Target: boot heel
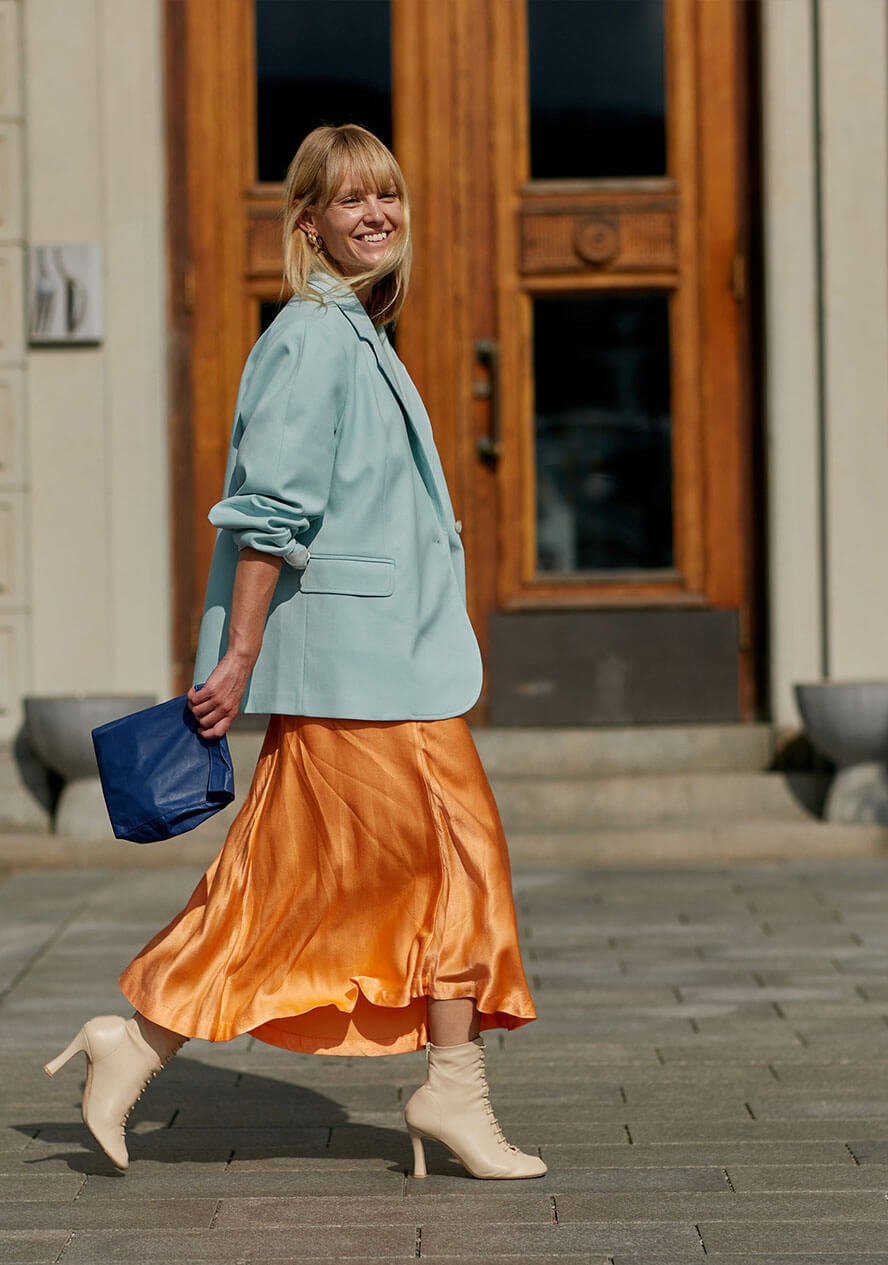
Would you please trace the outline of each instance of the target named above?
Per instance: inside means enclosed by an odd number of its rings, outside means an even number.
[[[70,1044],[59,1055],[44,1066],[44,1071],[52,1078],[77,1052],[83,1052],[89,1057],[86,1035],[82,1027]]]
[[[414,1169],[413,1174],[414,1178],[425,1178],[427,1174],[422,1136],[419,1132],[412,1129],[408,1129],[413,1148],[414,1164]]]

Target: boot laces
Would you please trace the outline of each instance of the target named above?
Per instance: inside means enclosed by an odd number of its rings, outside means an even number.
[[[171,1049],[159,1064],[143,1082],[140,1090],[136,1098],[126,1111],[121,1122],[121,1134],[125,1133],[125,1127],[130,1115],[142,1097],[148,1086],[186,1043],[187,1037],[171,1048]]]
[[[505,1137],[494,1111],[493,1106],[490,1100],[489,1089],[485,1071],[482,1065],[481,1072],[481,1078],[483,1089],[483,1104],[498,1144],[505,1149],[518,1154],[519,1148],[509,1143]]]

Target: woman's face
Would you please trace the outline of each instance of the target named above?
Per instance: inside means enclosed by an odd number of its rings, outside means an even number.
[[[314,231],[323,241],[325,250],[340,267],[346,276],[374,269],[383,262],[393,236],[402,226],[404,215],[401,201],[394,187],[373,191],[354,187],[351,176],[347,176],[327,208],[309,208],[300,220],[300,226]]]

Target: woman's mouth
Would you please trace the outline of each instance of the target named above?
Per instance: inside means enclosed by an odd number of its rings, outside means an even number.
[[[386,231],[375,232],[359,235],[356,240],[370,244],[377,244],[385,241],[390,234]]]

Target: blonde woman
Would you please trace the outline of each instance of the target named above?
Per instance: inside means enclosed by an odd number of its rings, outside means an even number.
[[[285,275],[294,296],[254,347],[245,366],[236,406],[223,499],[209,513],[218,531],[200,634],[191,708],[208,738],[224,735],[238,711],[272,713],[248,796],[219,855],[181,913],[146,946],[119,978],[136,1015],[92,1018],[47,1070],[51,1075],[78,1050],[89,1060],[83,1119],[117,1166],[127,1167],[124,1121],[144,1086],[191,1036],[220,1042],[244,1033],[288,1050],[348,1055],[381,1055],[428,1047],[428,1076],[405,1108],[418,1178],[426,1175],[422,1139],[438,1139],[478,1178],[540,1177],[547,1167],[506,1142],[489,1103],[481,1029],[518,1027],[535,1017],[520,959],[506,845],[494,801],[463,717],[479,695],[483,668],[466,610],[463,551],[429,422],[419,396],[384,332],[406,298],[411,246],[408,201],[401,170],[389,150],[368,131],[351,125],[317,128],[301,144],[287,175],[284,235]]]

